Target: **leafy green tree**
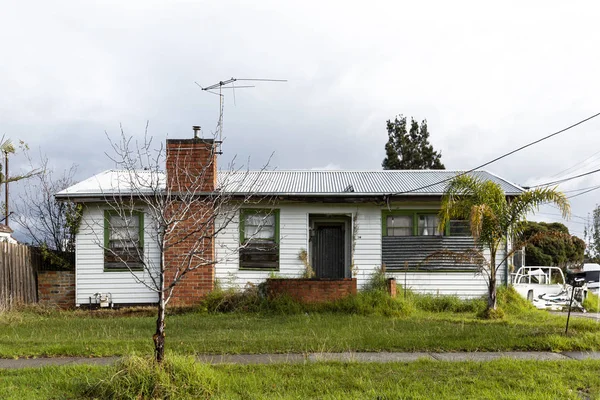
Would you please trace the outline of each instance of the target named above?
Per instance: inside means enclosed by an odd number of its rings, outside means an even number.
[[[566,268],[582,264],[584,260],[584,254],[586,246],[584,241],[576,236],[570,235],[568,228],[563,224],[557,222],[551,223],[526,221],[523,227],[523,238],[526,240],[538,236],[537,240],[531,241],[526,245],[525,258],[526,265],[555,266]]]
[[[591,216],[588,216],[588,221],[584,229],[584,237],[587,245],[586,252],[586,259],[591,262],[600,263],[600,206],[596,204],[596,206],[592,212]]]
[[[385,146],[386,156],[382,163],[382,167],[386,170],[421,169],[446,169],[441,160],[441,152],[435,151],[429,141],[429,133],[426,119],[422,121],[421,125],[411,117],[410,130],[407,130],[407,118],[401,115],[396,117],[394,121],[387,120],[388,141]]]
[[[486,278],[488,289],[488,310],[496,310],[497,306],[496,298],[497,278],[498,269],[514,252],[526,243],[522,235],[526,215],[535,211],[543,204],[548,202],[556,204],[565,218],[570,214],[570,205],[565,195],[553,189],[536,189],[527,191],[515,198],[508,199],[499,185],[490,181],[485,181],[469,175],[460,175],[449,182],[442,200],[442,205],[440,213],[440,226],[445,226],[450,220],[460,219],[469,221],[471,233],[477,245],[483,250],[489,250],[489,259],[481,257],[481,271]],[[513,237],[512,246],[501,260],[497,260],[498,252],[508,239],[509,235]],[[529,238],[530,241],[537,238]]]

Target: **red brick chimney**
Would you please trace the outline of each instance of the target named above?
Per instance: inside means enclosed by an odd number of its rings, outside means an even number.
[[[189,272],[184,277],[175,287],[171,303],[176,306],[197,304],[204,296],[214,288],[214,265],[205,263],[214,260],[214,241],[212,237],[214,226],[210,226],[201,232],[190,234],[209,219],[210,213],[205,211],[207,207],[212,207],[209,201],[204,202],[201,197],[196,197],[199,201],[189,202],[191,192],[201,196],[215,191],[217,176],[217,154],[214,140],[198,138],[197,131],[198,127],[194,127],[195,135],[194,139],[168,139],[166,143],[166,177],[167,189],[172,195],[181,194],[185,200],[172,200],[172,213],[183,213],[178,206],[178,201],[192,207],[186,207],[186,215],[182,215],[175,231],[170,233],[166,238],[166,246],[164,257],[166,270],[165,277],[165,285],[171,284],[178,270],[189,262],[192,251],[191,265],[201,265],[196,269]],[[208,237],[201,241],[197,241],[200,235]]]

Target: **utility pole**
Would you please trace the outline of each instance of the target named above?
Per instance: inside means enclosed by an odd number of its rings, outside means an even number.
[[[5,215],[4,224],[9,227],[9,191],[8,172],[9,168],[8,163],[8,152],[6,151],[4,152],[5,158],[5,211]]]

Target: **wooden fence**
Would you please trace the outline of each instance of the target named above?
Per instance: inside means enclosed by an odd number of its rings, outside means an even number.
[[[42,267],[42,258],[40,253],[36,248],[21,244],[13,244],[6,242],[0,242],[0,309],[6,308],[15,305],[33,303],[37,302],[37,287],[36,272]]]

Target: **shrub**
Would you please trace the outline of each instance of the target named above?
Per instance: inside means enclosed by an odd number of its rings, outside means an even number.
[[[599,299],[598,295],[596,295],[593,293],[588,291],[588,292],[587,296],[583,303],[583,306],[586,311],[591,312],[600,312],[599,306],[598,305]]]
[[[375,269],[365,287],[365,291],[374,291],[387,292],[387,277],[385,273],[385,266],[383,265],[379,268]]]
[[[151,358],[147,357],[129,356],[122,359],[113,367],[114,369],[109,378],[100,381],[87,387],[85,394],[90,397],[97,398],[126,399],[186,399],[209,398],[216,392],[218,379],[214,370],[209,366],[199,363],[192,357],[177,356],[170,354],[160,366]]]

